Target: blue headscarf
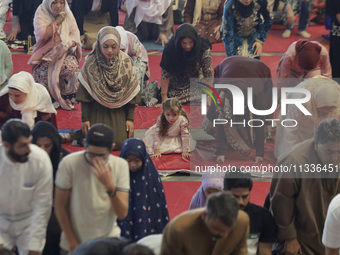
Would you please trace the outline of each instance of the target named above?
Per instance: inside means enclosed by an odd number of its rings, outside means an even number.
[[[169,221],[169,217],[164,190],[161,179],[147,151],[143,140],[132,138],[124,141],[121,151],[120,157],[125,159],[130,155],[134,155],[140,157],[143,163],[141,168],[136,172],[130,171],[130,185],[129,208],[128,216],[123,220],[117,220],[118,224],[121,229],[121,236],[136,241],[145,236],[162,233],[164,227]]]

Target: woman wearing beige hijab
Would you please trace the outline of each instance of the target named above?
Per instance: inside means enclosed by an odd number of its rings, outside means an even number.
[[[140,87],[137,79],[136,72],[131,59],[128,55],[119,50],[121,41],[119,33],[114,27],[107,26],[98,31],[98,37],[93,50],[87,57],[79,76],[80,85],[77,93],[76,100],[81,102],[82,114],[82,131],[85,135],[92,124],[101,123],[108,125],[114,130],[115,136],[116,150],[119,150],[124,140],[133,137],[134,125],[133,126],[135,105],[139,103],[140,99]]]

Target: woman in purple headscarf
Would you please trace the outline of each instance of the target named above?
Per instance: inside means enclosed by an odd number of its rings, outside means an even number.
[[[212,176],[208,177],[207,175],[202,177],[202,183],[201,185],[194,195],[190,204],[189,209],[193,209],[203,207],[205,206],[207,198],[212,194],[223,190],[224,178],[222,177]]]

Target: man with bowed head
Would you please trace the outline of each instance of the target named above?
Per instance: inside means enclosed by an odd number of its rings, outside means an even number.
[[[59,165],[56,178],[55,209],[57,218],[59,222],[62,232],[60,246],[62,250],[61,254],[66,254],[73,251],[78,245],[88,240],[100,237],[119,237],[121,232],[116,220],[125,218],[128,212],[129,190],[129,170],[128,163],[123,159],[112,155],[114,136],[112,129],[104,124],[95,124],[88,130],[85,141],[85,150],[73,153],[65,157]]]
[[[246,213],[240,210],[236,198],[228,192],[220,192],[212,195],[208,199],[206,207],[188,211],[181,214],[167,224],[163,232],[163,237],[160,255],[204,255],[208,254],[215,255],[230,254],[247,255],[247,239],[249,232],[249,219]]]
[[[37,146],[31,143],[30,127],[19,119],[10,119],[1,127],[1,137],[3,142],[0,146],[0,245],[10,250],[15,245],[17,248],[19,255],[41,255],[44,247],[47,224],[50,216],[52,205],[52,166],[48,154],[43,150]]]
[[[296,167],[297,170],[289,173],[278,172],[274,173],[270,189],[272,211],[278,227],[278,240],[284,242],[284,254],[302,254],[306,255],[325,254],[325,248],[322,242],[322,238],[323,230],[329,204],[336,194],[340,193],[339,171],[340,161],[340,120],[335,118],[329,118],[322,121],[317,127],[314,133],[314,137],[298,144],[289,152],[281,156],[278,160],[277,166],[289,166]]]

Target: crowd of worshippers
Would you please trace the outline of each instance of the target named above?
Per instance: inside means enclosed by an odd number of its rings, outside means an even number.
[[[32,74],[22,71],[13,75],[12,55],[5,43],[0,40],[0,125],[1,129],[0,160],[0,247],[0,254],[15,252],[21,255],[58,254],[159,254],[163,255],[250,254],[339,254],[339,198],[340,188],[338,175],[340,163],[340,87],[336,79],[340,77],[340,1],[326,0],[326,13],[331,19],[330,52],[318,42],[307,40],[310,36],[306,30],[312,1],[268,1],[262,0],[188,1],[184,13],[184,23],[174,31],[171,0],[126,0],[126,18],[123,27],[118,26],[117,0],[94,1],[60,0],[27,1],[13,0],[13,28],[7,40],[24,39],[33,34],[36,41],[33,53],[28,62],[32,67]],[[265,208],[249,202],[252,185],[251,175],[239,171],[221,176],[203,176],[202,185],[194,196],[189,210],[170,221],[164,190],[161,179],[151,157],[157,158],[165,154],[177,153],[188,159],[197,144],[190,134],[190,118],[182,105],[201,102],[201,90],[190,85],[190,78],[204,78],[212,85],[212,78],[229,79],[246,95],[248,87],[253,89],[253,107],[258,110],[268,110],[272,105],[273,87],[283,88],[292,87],[310,91],[311,99],[302,105],[312,115],[305,115],[293,104],[287,106],[286,113],[278,116],[279,122],[296,120],[298,124],[292,128],[276,127],[275,152],[278,166],[301,166],[312,171],[274,172]],[[248,156],[256,148],[254,162],[265,161],[265,139],[273,139],[264,125],[258,128],[212,125],[215,118],[235,121],[256,119],[264,120],[273,116],[255,116],[245,103],[243,115],[233,115],[234,107],[232,95],[225,89],[218,89],[221,104],[211,103],[201,127],[216,139],[215,160],[221,163],[230,160],[228,150],[232,149]],[[291,36],[296,14],[300,15],[298,33],[305,38],[292,43],[282,57],[277,68],[277,85],[273,82],[269,67],[260,60],[263,45],[273,22],[273,10],[286,26],[283,37]],[[62,142],[70,139],[70,134],[58,135],[57,108],[72,110],[76,102],[81,103],[81,130],[72,136],[84,147],[83,151],[70,153],[62,147]],[[146,98],[158,98],[162,112],[142,140],[134,138],[134,116],[136,105],[141,103],[142,96]],[[150,85],[150,71],[146,49],[140,41],[152,40],[164,46],[161,62],[161,84],[157,94]],[[227,57],[214,68],[212,62],[211,43],[224,42]],[[80,63],[83,49],[92,49],[81,68]],[[288,93],[287,98],[301,100],[301,93]],[[0,10],[7,12],[9,1],[1,1]],[[120,157],[112,156],[111,150],[120,150]],[[1,15],[0,25],[5,23]]]
[[[61,138],[53,125],[45,121],[38,121],[32,129],[21,119],[10,119],[1,127],[0,165],[0,254],[37,255],[41,254],[106,255],[118,254],[127,255],[171,255],[176,254],[191,255],[222,254],[339,254],[340,185],[339,176],[340,156],[340,119],[328,118],[321,121],[311,138],[300,143],[278,160],[277,166],[320,166],[324,171],[306,172],[275,172],[271,182],[270,190],[263,207],[249,202],[253,185],[252,175],[239,169],[224,174],[206,173],[202,178],[202,184],[194,195],[188,210],[170,221],[162,182],[142,140],[134,138],[124,140],[119,158],[111,154],[114,143],[114,131],[105,124],[95,124],[87,131],[84,151],[70,153],[61,147]]]

